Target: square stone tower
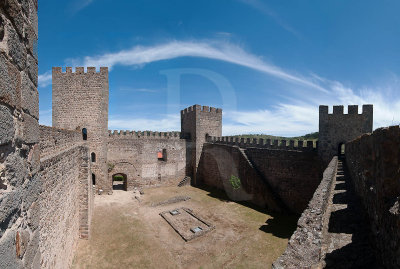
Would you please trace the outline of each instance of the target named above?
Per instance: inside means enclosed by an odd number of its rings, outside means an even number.
[[[67,67],[65,74],[60,67],[53,67],[52,78],[53,87],[52,94],[52,123],[53,127],[74,130],[79,129],[82,133],[82,141],[87,140],[88,145],[91,153],[91,160],[92,180],[97,189],[101,189],[106,192],[112,192],[112,183],[108,181],[107,152],[108,124],[108,108],[109,92],[108,67],[101,67],[100,72],[96,72],[96,67],[88,67],[86,74],[83,67],[76,67],[76,71],[72,72],[72,67]]]
[[[324,165],[328,164],[332,157],[339,154],[339,146],[352,140],[363,134],[372,132],[373,126],[373,105],[363,105],[363,109],[362,114],[358,114],[358,105],[348,105],[348,114],[344,114],[344,106],[333,106],[333,114],[328,114],[328,106],[321,105],[319,108],[319,142],[318,149],[319,155]]]
[[[202,151],[203,145],[206,141],[206,136],[214,136],[218,137],[222,136],[222,110],[223,109],[205,106],[195,105],[181,111],[181,136],[191,141],[192,145],[187,148],[188,153],[187,155],[190,159],[190,164],[188,161],[187,174],[192,177],[192,185],[197,185],[196,177],[197,169]]]

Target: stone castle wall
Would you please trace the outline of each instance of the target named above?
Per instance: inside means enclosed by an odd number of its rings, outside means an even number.
[[[369,217],[372,231],[376,246],[380,255],[380,259],[386,268],[400,268],[400,169],[400,126],[393,126],[388,128],[383,128],[375,130],[372,134],[367,134],[353,141],[346,144],[346,162],[357,194],[361,199]]]
[[[108,75],[108,68],[104,67],[100,67],[100,72],[96,72],[96,68],[92,67],[88,67],[86,73],[83,67],[77,67],[74,73],[71,67],[66,67],[66,72],[62,72],[61,67],[54,67],[52,80],[53,86],[52,96],[53,120],[53,127],[71,130],[79,129],[81,131],[84,127],[87,131],[87,139],[90,152],[96,154],[96,162],[91,164],[92,174],[95,174],[97,186],[107,192],[112,191],[112,186],[107,177],[107,149],[108,127],[108,98],[109,94]]]
[[[88,147],[81,139],[81,135],[80,131],[73,131],[58,129],[52,127],[40,126],[40,142],[41,156],[40,177],[42,185],[42,191],[39,200],[40,215],[35,216],[40,233],[39,245],[41,254],[41,268],[69,268],[72,263],[74,252],[79,238],[88,238],[93,201],[93,196],[90,176],[89,175],[90,168]]]
[[[187,164],[186,153],[187,146],[191,143],[179,138],[181,133],[138,132],[115,131],[110,133],[108,141],[108,153],[107,157],[109,166],[109,177],[112,181],[112,176],[119,173],[127,175],[127,187],[129,191],[135,187],[163,185],[172,183],[176,184],[185,177]],[[166,155],[163,160],[158,160],[158,152],[163,151]]]
[[[217,144],[206,143],[204,144],[198,168],[198,183],[224,190],[227,195],[231,200],[239,202],[250,202],[261,207],[267,208],[274,211],[284,211],[283,206],[270,187],[268,183],[261,176],[248,159],[245,153],[239,147]]]
[[[272,267],[276,269],[291,268],[320,268],[321,260],[321,255],[323,246],[324,228],[329,217],[327,212],[329,199],[332,191],[332,187],[336,174],[338,165],[338,161],[337,157],[334,157],[325,170],[321,181],[311,200],[299,219],[297,224],[297,228],[289,240],[288,245],[285,251],[275,262]]]
[[[318,156],[315,151],[278,150],[252,147],[245,150],[247,156],[254,166],[268,182],[277,195],[290,211],[299,214],[303,212],[320,182],[321,178],[321,168]]]
[[[35,217],[40,214],[40,208],[38,204],[38,200],[41,189],[39,174],[39,148],[37,144],[39,139],[39,129],[38,120],[39,114],[38,93],[37,89],[38,81],[37,47],[38,27],[37,9],[38,5],[37,0],[1,0],[0,5],[0,268],[21,268],[25,266],[39,269],[41,260],[39,248],[39,233],[38,224]]]
[[[213,143],[215,144],[205,143],[199,166],[198,175],[202,183],[222,189],[231,191],[229,180],[232,175],[236,176],[241,175],[240,179],[244,182],[252,182],[243,185],[249,187],[246,192],[256,197],[260,195],[264,197],[271,195],[276,197],[283,203],[285,208],[291,211],[299,214],[305,209],[315,190],[320,182],[321,177],[319,160],[315,150],[310,149],[305,151],[287,150],[281,150],[264,148],[248,147],[244,149],[236,146]],[[254,202],[260,200],[248,199],[261,206],[265,206],[266,202]]]
[[[252,138],[242,138],[230,136],[226,136],[222,137],[208,137],[207,142],[215,143],[220,144],[235,145],[241,148],[247,148],[251,147],[273,149],[289,150],[304,151],[317,151],[318,147],[318,140],[315,144],[313,141],[301,140],[297,141],[293,140],[284,140],[256,138],[250,139]]]
[[[365,133],[372,132],[373,124],[373,105],[363,105],[362,114],[358,114],[358,105],[348,105],[348,114],[344,114],[344,106],[333,106],[333,114],[328,114],[328,106],[319,106],[319,144],[318,149],[320,157],[324,164],[327,165],[334,155],[335,157],[339,152],[339,145],[350,141]]]

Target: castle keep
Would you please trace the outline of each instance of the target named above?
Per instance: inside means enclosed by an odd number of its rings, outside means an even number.
[[[328,113],[328,106],[319,106],[319,143],[311,141],[248,139],[222,136],[222,109],[195,105],[181,111],[181,131],[171,132],[141,131],[108,131],[108,104],[109,92],[108,69],[104,67],[97,71],[94,67],[71,69],[53,68],[53,127],[38,125],[38,66],[36,49],[37,35],[37,12],[38,4],[36,0],[8,0],[0,2],[0,268],[70,268],[79,238],[91,240],[91,221],[95,195],[113,195],[113,182],[116,176],[122,177],[125,191],[140,188],[190,183],[194,186],[204,185],[223,190],[231,200],[251,203],[271,211],[300,216],[296,230],[290,239],[286,250],[273,265],[274,268],[310,268],[335,267],[346,256],[340,242],[354,239],[345,248],[361,248],[367,255],[363,265],[371,259],[386,268],[400,268],[400,195],[399,169],[400,165],[400,129],[398,125],[372,131],[373,105],[364,105],[360,115],[357,106],[349,106],[347,115],[343,113],[343,106],[334,106],[332,114]]]

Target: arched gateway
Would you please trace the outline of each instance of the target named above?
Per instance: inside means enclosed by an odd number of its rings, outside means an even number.
[[[132,190],[136,187],[139,187],[139,181],[140,175],[134,165],[128,161],[121,161],[110,165],[109,172],[108,171],[109,177],[109,182],[113,190],[123,190],[128,191]]]

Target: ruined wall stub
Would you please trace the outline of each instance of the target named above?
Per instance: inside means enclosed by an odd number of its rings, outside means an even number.
[[[193,145],[187,149],[187,174],[192,177],[192,184],[196,186],[197,182],[196,177],[197,169],[202,151],[203,145],[206,141],[206,137],[211,136],[216,136],[218,137],[222,135],[222,109],[205,106],[195,105],[181,111],[181,134],[183,138],[186,138],[193,142]]]
[[[0,5],[0,268],[39,268],[41,260],[39,249],[39,234],[38,219],[40,215],[40,208],[38,204],[38,199],[41,189],[40,179],[38,173],[40,165],[39,148],[37,144],[39,139],[39,131],[38,118],[39,114],[37,85],[38,81],[38,65],[37,48],[38,26],[37,10],[38,6],[37,0],[1,0]]]
[[[91,163],[92,172],[95,176],[96,180],[96,190],[101,189],[105,192],[112,192],[112,183],[108,180],[107,153],[108,125],[108,102],[109,96],[108,67],[101,67],[100,72],[96,72],[96,67],[88,67],[86,74],[83,67],[76,67],[76,71],[72,72],[72,67],[67,67],[66,72],[62,72],[62,67],[54,67],[52,81],[53,85],[52,98],[52,105],[53,113],[52,115],[53,127],[62,128],[72,130],[78,129],[82,131],[85,128],[87,132],[87,138],[90,152],[96,155],[95,162]]]
[[[344,114],[344,106],[333,106],[333,114],[328,114],[328,106],[321,105],[319,108],[319,142],[318,149],[319,155],[324,165],[328,164],[332,157],[338,154],[340,144],[348,142],[363,134],[372,132],[373,124],[373,105],[363,105],[363,109],[362,114],[358,114],[358,105],[348,105],[348,114]]]

